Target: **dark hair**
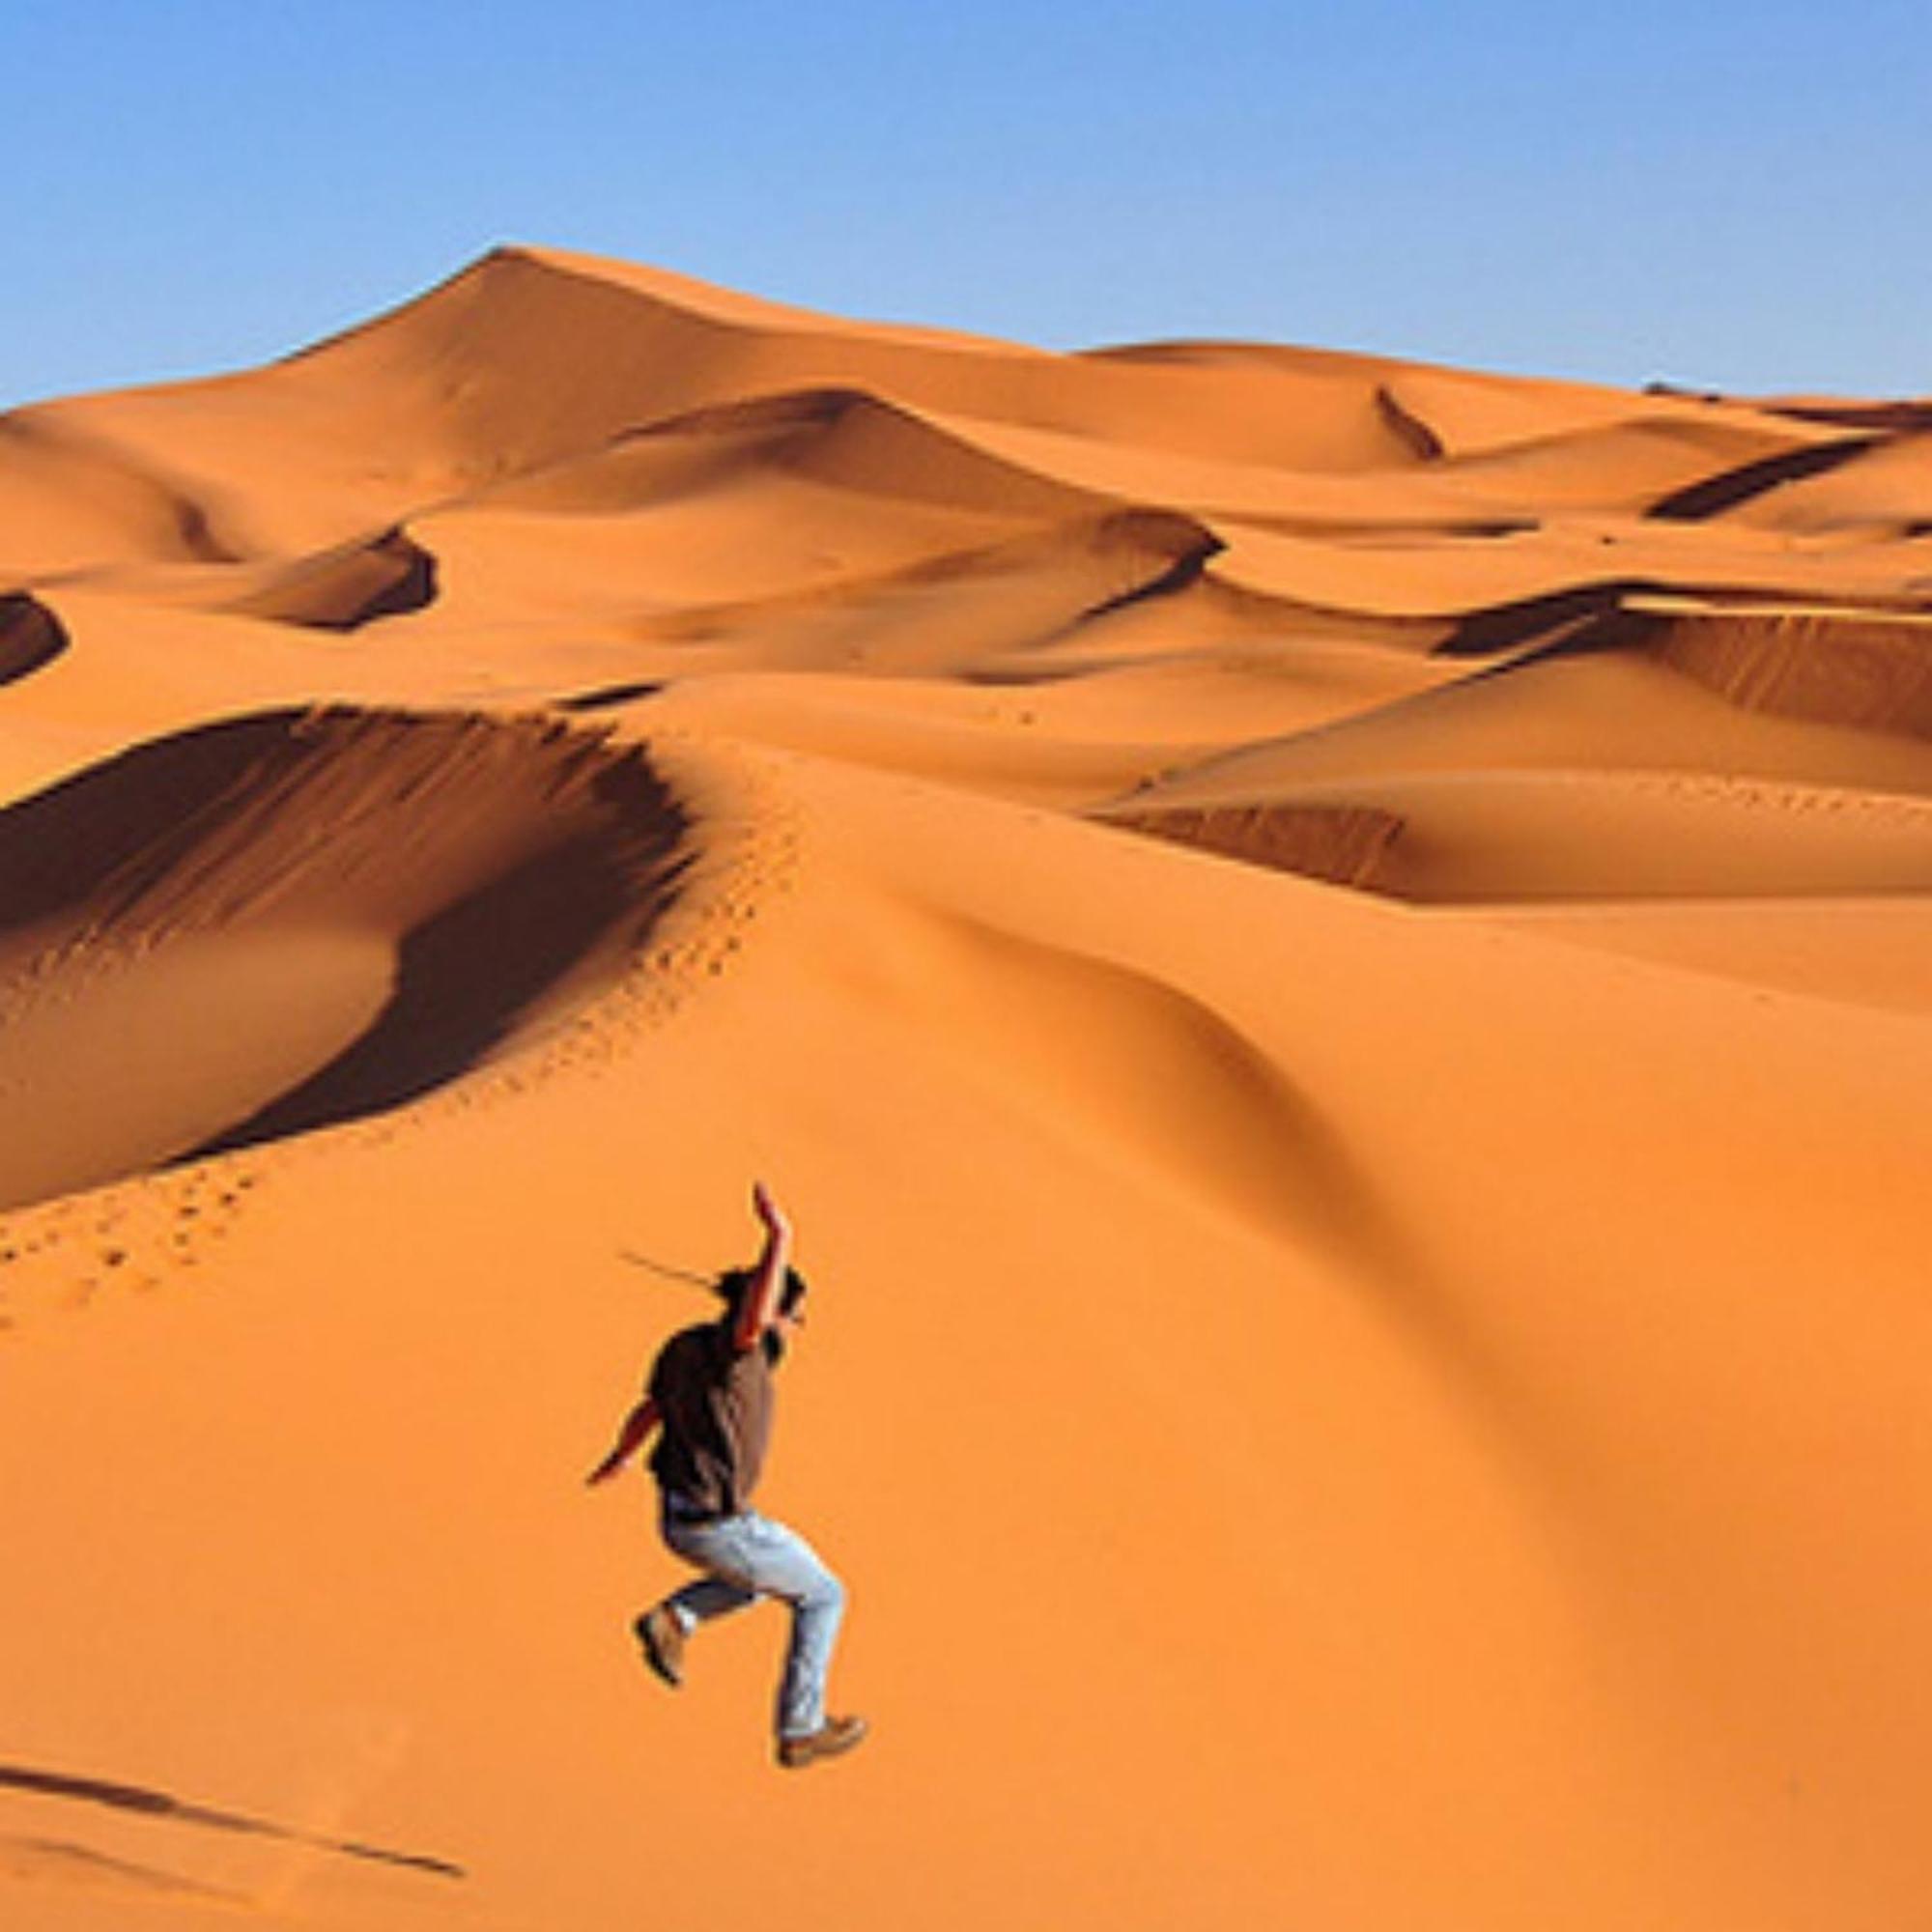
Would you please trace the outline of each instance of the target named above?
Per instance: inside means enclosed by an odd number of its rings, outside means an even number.
[[[725,1319],[734,1323],[742,1310],[744,1299],[757,1277],[758,1271],[754,1266],[738,1266],[724,1271],[712,1283],[713,1290],[726,1304]],[[809,1286],[804,1276],[794,1267],[788,1267],[780,1298],[778,1312],[782,1315],[791,1315],[806,1296]]]

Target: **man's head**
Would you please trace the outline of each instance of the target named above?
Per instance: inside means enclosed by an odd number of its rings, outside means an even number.
[[[804,1276],[794,1267],[787,1268],[772,1327],[766,1332],[767,1350],[775,1361],[786,1338],[804,1323],[804,1303],[809,1286]],[[740,1265],[722,1272],[712,1286],[725,1305],[722,1321],[734,1327],[743,1310],[744,1303],[757,1278],[757,1268]]]

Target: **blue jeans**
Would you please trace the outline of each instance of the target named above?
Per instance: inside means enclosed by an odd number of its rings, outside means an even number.
[[[791,1606],[792,1628],[775,1716],[781,1738],[807,1736],[824,1727],[826,1681],[845,1601],[842,1585],[802,1537],[775,1520],[748,1511],[711,1522],[692,1523],[666,1513],[662,1525],[663,1539],[673,1551],[707,1574],[665,1600],[686,1633],[704,1621],[746,1607],[762,1596],[780,1598]]]

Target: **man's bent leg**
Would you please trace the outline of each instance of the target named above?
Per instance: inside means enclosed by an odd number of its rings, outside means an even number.
[[[704,1540],[713,1526],[679,1523],[667,1518],[661,1528],[668,1547],[705,1573],[638,1617],[633,1628],[652,1672],[675,1689],[683,1684],[683,1659],[686,1640],[698,1624],[745,1607],[757,1600],[758,1591],[735,1574],[720,1574],[713,1561],[724,1553],[713,1549]]]
[[[756,1601],[757,1593],[723,1577],[705,1576],[682,1587],[664,1601],[688,1634],[698,1624],[745,1607]]]
[[[668,1523],[664,1531],[666,1543],[680,1556],[706,1573],[664,1600],[684,1634],[688,1634],[697,1625],[743,1608],[755,1602],[761,1590],[740,1562],[737,1539],[725,1534],[736,1518],[701,1524]]]

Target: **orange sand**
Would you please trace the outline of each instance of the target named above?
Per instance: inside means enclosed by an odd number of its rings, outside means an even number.
[[[1932,990],[1932,436],[1916,406],[1636,394],[1264,346],[1187,343],[1073,355],[803,314],[614,262],[506,249],[394,313],[258,372],[31,407],[0,423],[0,1920],[10,1927],[580,1932],[649,1924],[1469,1932],[1628,1932],[1633,1926],[1896,1932],[1927,1910],[1932,1308],[1925,1295]],[[769,1607],[705,1635],[676,1697],[641,1671],[627,1623],[680,1573],[651,1535],[646,1487],[582,1488],[659,1339],[704,1305],[619,1254],[710,1269],[746,1254],[753,1175],[791,1205],[817,1296],[784,1393],[766,1507],[806,1526],[853,1588],[836,1699],[874,1719],[860,1755],[797,1778],[772,1769],[763,1729],[782,1618]]]

